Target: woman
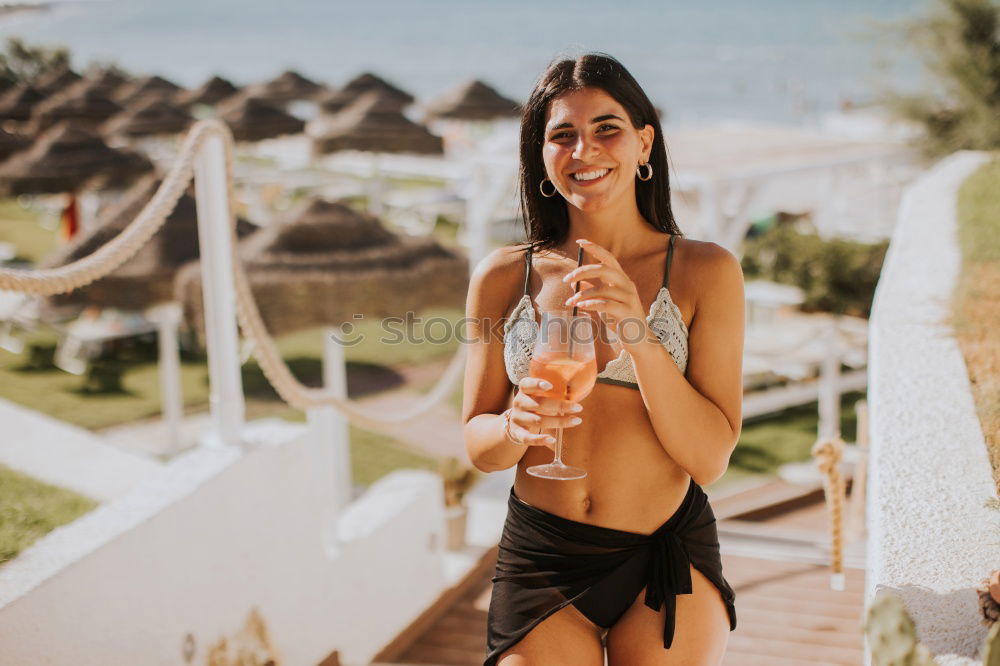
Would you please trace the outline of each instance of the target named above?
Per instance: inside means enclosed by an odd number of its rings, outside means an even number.
[[[734,592],[722,575],[715,520],[701,487],[722,476],[741,431],[741,367],[744,321],[743,277],[737,257],[714,243],[682,238],[671,213],[666,149],[654,107],[626,69],[609,55],[593,54],[553,63],[543,74],[522,112],[520,196],[529,244],[497,249],[476,265],[470,284],[466,312],[472,324],[464,390],[464,437],[470,461],[483,472],[518,466],[501,542],[489,614],[487,665],[601,666],[606,648],[609,665],[720,664],[735,619]],[[527,375],[537,312],[573,307],[598,319],[609,334],[595,342],[599,382],[580,404],[539,396],[545,382]],[[555,481],[528,476],[525,468],[552,460],[555,428],[564,427],[564,462],[589,471],[583,480]],[[584,247],[585,263],[577,269],[577,247]],[[503,338],[494,325],[503,320]]]

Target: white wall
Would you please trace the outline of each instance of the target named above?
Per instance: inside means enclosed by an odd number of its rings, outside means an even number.
[[[246,433],[262,442],[244,455],[233,449],[196,449],[174,459],[156,476],[77,521],[53,532],[0,570],[0,665],[66,664],[183,664],[182,646],[189,631],[195,638],[194,664],[205,664],[208,646],[237,633],[253,608],[258,608],[282,666],[314,665],[335,649],[346,664],[364,664],[438,596],[444,586],[444,523],[441,484],[436,474],[414,470],[398,471],[382,479],[343,513],[334,532],[346,539],[332,552],[325,547],[324,526],[333,523],[329,508],[332,483],[304,426],[271,421],[247,424]]]
[[[942,665],[979,664],[978,652],[987,630],[981,625],[975,586],[997,566],[997,531],[1000,515],[983,504],[996,495],[982,432],[976,415],[964,361],[946,319],[961,261],[956,241],[956,191],[966,177],[987,158],[981,153],[959,152],[940,162],[906,191],[876,294],[870,323],[869,384],[871,447],[868,503],[869,531],[866,601],[869,605],[876,595],[887,591],[900,597],[916,623],[919,637]]]

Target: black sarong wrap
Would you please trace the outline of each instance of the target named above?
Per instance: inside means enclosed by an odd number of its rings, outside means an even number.
[[[667,609],[662,640],[665,650],[672,645],[675,629],[676,594],[692,594],[691,564],[700,571],[719,589],[728,611],[731,631],[736,628],[735,593],[723,576],[714,514],[703,490],[692,480],[682,506],[662,525],[650,535],[595,526],[563,518],[522,502],[511,488],[507,517],[501,538],[488,619],[487,656],[483,666],[494,666],[501,654],[519,641],[540,622],[571,603],[599,627],[612,627],[627,610],[645,586],[644,604],[653,610]]]

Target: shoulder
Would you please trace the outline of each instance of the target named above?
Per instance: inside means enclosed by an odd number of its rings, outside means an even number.
[[[497,286],[496,281],[503,283],[510,281],[517,277],[523,278],[525,263],[525,251],[527,243],[500,247],[493,250],[478,262],[471,273],[470,279],[472,283],[486,284]]]
[[[470,275],[469,290],[469,301],[474,300],[481,306],[491,310],[503,307],[515,297],[520,295],[523,282],[525,266],[525,251],[527,243],[505,246],[493,250],[478,262]]]
[[[684,247],[685,262],[688,274],[693,278],[692,282],[697,286],[694,296],[696,302],[703,302],[709,298],[730,300],[737,297],[743,299],[743,273],[740,260],[733,252],[714,242],[683,238],[678,238],[678,247]]]

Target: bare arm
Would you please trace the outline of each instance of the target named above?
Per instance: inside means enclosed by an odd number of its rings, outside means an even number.
[[[694,317],[689,330],[689,359],[685,377],[646,322],[636,288],[611,252],[585,239],[577,239],[600,263],[582,265],[565,276],[564,281],[573,282],[592,277],[600,278],[602,284],[577,293],[565,303],[606,314],[613,327],[630,320],[643,322],[643,336],[618,336],[633,358],[638,385],[653,427],[663,450],[701,486],[718,479],[726,470],[730,456],[738,441],[742,419],[742,362],[745,316],[743,277],[739,261],[733,254],[714,243],[702,243],[695,261],[697,267]]]
[[[743,276],[739,261],[734,255],[720,246],[709,244],[699,271],[699,286],[694,317],[689,332],[689,359],[685,376],[652,333],[629,349],[635,363],[637,380],[655,432],[667,453],[701,485],[711,484],[724,474],[739,438],[742,421],[742,364],[745,322],[745,308]]]
[[[507,248],[500,248],[483,259],[476,267],[471,276],[466,308],[468,354],[465,371],[463,407],[464,439],[469,461],[479,470],[488,472],[506,469],[517,464],[530,446],[553,446],[555,439],[541,430],[558,427],[572,427],[571,416],[560,417],[555,414],[570,412],[576,403],[537,396],[541,389],[537,378],[523,377],[512,400],[512,388],[504,366],[502,333],[503,318],[523,275],[520,255]],[[510,433],[516,441],[512,441],[505,435],[502,411],[512,406]]]

